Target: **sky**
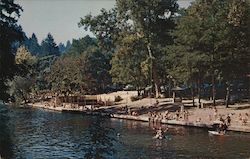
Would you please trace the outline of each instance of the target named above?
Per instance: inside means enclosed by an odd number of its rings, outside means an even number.
[[[54,38],[57,43],[66,43],[67,40],[77,39],[83,37],[87,35],[94,36],[91,32],[86,31],[82,28],[77,27],[80,20],[80,18],[90,13],[93,15],[99,14],[101,8],[109,9],[113,8],[115,4],[115,0],[16,0],[16,2],[22,6],[23,10],[20,18],[18,23],[22,26],[23,30],[29,38],[34,32],[37,35],[39,43],[46,37],[49,32],[53,35]],[[187,7],[191,0],[179,0],[180,7]]]

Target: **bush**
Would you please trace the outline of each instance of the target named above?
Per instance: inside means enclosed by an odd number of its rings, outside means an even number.
[[[131,96],[131,100],[132,102],[135,101],[139,100],[141,98],[138,96]]]
[[[115,102],[119,102],[123,100],[120,96],[115,96]]]

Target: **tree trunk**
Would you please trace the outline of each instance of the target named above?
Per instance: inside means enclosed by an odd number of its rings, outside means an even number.
[[[226,101],[225,105],[226,103],[226,109],[227,107],[228,109],[229,105],[230,100],[229,102],[230,98],[230,83],[228,83],[226,90]]]
[[[155,97],[158,98],[160,97],[159,88],[159,81],[157,77],[158,77],[156,71],[156,69],[153,73],[153,79],[155,91]],[[154,68],[153,71],[155,68],[154,66]]]
[[[213,102],[213,106],[216,106],[216,93],[215,80],[215,75],[213,72],[212,79],[212,96]]]
[[[201,81],[200,80],[200,76],[198,79],[198,108],[201,108],[201,90],[200,85]]]
[[[23,98],[25,105],[27,102],[27,100],[22,90],[20,90],[22,98]]]
[[[168,94],[170,95],[168,95],[170,99],[171,97],[171,81],[169,79],[169,83]]]
[[[141,96],[141,91],[138,87],[137,89],[137,92],[138,96]]]
[[[153,58],[151,49],[150,44],[147,44],[147,47],[149,55],[151,62],[151,83],[153,87],[154,85],[155,93],[155,97],[158,98],[159,98],[159,82],[157,72],[157,70],[153,60],[154,56]]]
[[[192,85],[191,89],[192,99],[192,105],[195,106],[194,95],[194,89]]]

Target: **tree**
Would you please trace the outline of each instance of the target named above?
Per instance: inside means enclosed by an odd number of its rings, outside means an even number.
[[[69,50],[72,45],[70,41],[69,40],[66,42],[65,51]]]
[[[19,16],[20,18],[20,13],[22,9],[18,4],[14,3],[14,0],[10,0],[6,1],[1,1],[0,4],[1,11],[0,12],[0,44],[1,42],[0,49],[0,99],[4,100],[8,100],[8,96],[6,93],[7,86],[5,85],[7,79],[12,77],[15,71],[15,57],[13,53],[13,49],[12,45],[17,41],[21,41],[23,37],[22,29],[21,28],[17,23]]]
[[[77,39],[79,40],[73,39],[72,44],[72,45],[67,44],[69,48],[66,53],[67,54],[74,55],[78,55],[84,52],[90,47],[92,47],[97,46],[97,42],[95,38],[92,38],[88,35],[83,38]]]
[[[146,86],[148,77],[149,77],[148,60],[147,56],[145,56],[145,52],[147,51],[143,45],[143,39],[138,38],[135,34],[127,33],[120,38],[119,44],[120,44],[113,55],[111,62],[112,68],[110,72],[112,76],[112,79],[114,83],[128,84],[133,84],[131,85],[135,86],[138,91],[138,95],[140,95],[140,90]]]
[[[119,15],[118,19],[122,19],[121,23],[126,23],[122,26],[131,25],[130,29],[132,29],[136,35],[144,39],[145,43],[145,48],[147,48],[147,56],[151,60],[150,64],[152,77],[152,84],[155,89],[155,94],[157,98],[159,95],[159,91],[160,79],[159,81],[160,72],[159,70],[161,62],[160,60],[162,56],[162,46],[169,45],[173,43],[173,39],[170,33],[170,31],[174,29],[175,25],[173,18],[178,9],[178,3],[174,0],[157,0],[151,1],[147,0],[143,1],[137,0],[127,0],[129,1],[117,0],[118,15]]]
[[[76,55],[66,54],[62,57],[57,59],[50,69],[52,70],[48,73],[47,80],[51,85],[51,90],[56,91],[54,92],[69,93],[80,92],[84,94],[92,94],[99,93],[104,91],[106,85],[109,84],[111,79],[108,72],[110,66],[109,65],[108,60],[106,60],[105,55],[100,52],[100,50],[94,47],[90,48],[80,54],[79,53]]]
[[[36,57],[31,55],[31,53],[27,51],[27,49],[23,46],[22,46],[17,49],[17,50],[15,58],[15,62],[18,70],[17,74],[14,76],[13,80],[8,80],[8,85],[9,87],[8,92],[12,98],[14,102],[18,103],[19,104],[24,101],[26,104],[30,91],[31,93],[31,87],[32,87],[34,83],[35,67],[36,62]]]
[[[71,47],[72,44],[71,44],[69,40],[68,40],[66,44],[66,47],[63,43],[59,43],[58,47],[60,52],[60,54],[64,54],[64,53],[68,52],[68,51]]]
[[[51,68],[54,63],[58,57],[54,55],[50,55],[50,56],[41,57],[37,59],[37,63],[35,73],[36,71],[35,75],[36,79],[34,88],[32,88],[36,91],[44,90],[48,90],[50,88],[49,84],[46,79],[47,74],[51,71]]]
[[[250,62],[249,64],[250,58],[250,32],[249,28],[250,24],[250,2],[242,0],[233,0],[227,5],[229,5],[227,13],[227,33],[225,37],[225,41],[223,49],[222,59],[223,61],[221,69],[222,74],[227,86],[226,91],[226,107],[228,107],[229,103],[231,86],[234,81],[241,81],[247,78],[247,74],[249,74]]]
[[[63,43],[59,43],[58,46],[59,52],[62,54],[65,52],[66,48],[64,44]]]
[[[81,19],[78,25],[80,26],[78,27],[84,27],[85,30],[89,30],[94,33],[98,41],[98,45],[101,49],[107,53],[113,53],[113,50],[114,52],[116,46],[115,45],[116,38],[120,31],[117,20],[117,12],[116,8],[115,8],[108,11],[104,9],[101,9],[101,13],[98,15],[94,17],[90,14]]]
[[[43,40],[41,44],[41,56],[45,56],[52,55],[59,56],[60,54],[58,47],[54,40],[53,36],[49,33],[46,38],[46,39]]]
[[[208,68],[207,73],[203,71],[203,78],[206,78],[206,75],[211,75],[213,90],[212,92],[213,102],[215,106],[215,97],[216,75],[222,74],[224,79],[236,79],[233,76],[237,75],[240,72],[247,72],[242,69],[237,69],[239,68],[243,68],[239,65],[247,65],[247,62],[241,58],[249,59],[247,51],[249,47],[249,33],[247,30],[247,22],[250,17],[247,17],[249,10],[249,6],[242,0],[232,0],[228,1],[224,0],[207,0],[203,1],[195,1],[187,10],[187,14],[177,19],[177,29],[175,33],[177,39],[177,43],[186,47],[187,53],[197,52],[201,55],[204,55],[208,57],[203,63],[207,64],[202,68]],[[242,59],[242,61],[238,61],[238,58]],[[234,63],[238,65],[234,65]],[[235,68],[237,68],[236,72]]]
[[[100,15],[94,17],[89,15],[80,21],[79,25],[83,26],[93,32],[96,36],[98,40],[100,46],[104,48],[110,52],[117,52],[117,53],[122,51],[122,44],[123,40],[120,38],[127,38],[123,35],[127,35],[133,34],[139,37],[137,38],[142,40],[141,41],[146,51],[144,57],[149,60],[143,64],[150,64],[152,77],[155,87],[155,91],[157,97],[158,95],[158,88],[160,84],[159,77],[160,70],[159,69],[160,60],[162,56],[162,46],[168,45],[174,43],[170,32],[175,26],[173,18],[178,9],[178,5],[176,1],[170,0],[156,0],[152,1],[128,0],[129,1],[117,0],[117,7],[109,11],[102,10]],[[124,74],[124,72],[116,72],[115,75],[116,77],[120,76],[117,74]],[[120,66],[125,70],[125,64]],[[141,62],[142,62],[146,59],[142,57]],[[136,76],[141,76],[141,74],[137,74]],[[130,50],[129,46],[125,46]],[[151,86],[151,79],[149,83]],[[112,56],[115,58],[117,56]],[[147,66],[143,68],[147,68]]]
[[[34,68],[37,61],[36,57],[31,55],[30,51],[29,53],[28,50],[24,47],[26,46],[20,46],[17,50],[15,58],[15,62],[17,66],[18,70],[18,74],[22,76],[31,75],[33,74],[35,70],[34,69],[36,68]]]
[[[28,76],[24,77],[20,76],[14,76],[13,80],[9,80],[8,82],[8,86],[9,86],[8,92],[12,98],[12,102],[15,102],[16,104],[27,103],[28,101],[29,93],[31,92],[31,88],[33,84],[33,80]]]
[[[41,51],[40,44],[39,46],[38,40],[35,34],[33,33],[31,37],[29,38],[26,37],[23,43],[31,54],[34,55],[39,56],[39,55]]]

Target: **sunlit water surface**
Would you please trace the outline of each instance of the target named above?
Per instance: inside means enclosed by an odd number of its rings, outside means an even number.
[[[173,126],[169,126],[169,130],[166,134],[166,139],[162,140],[153,139],[155,132],[154,127],[148,125],[148,123],[114,119],[86,116],[79,114],[61,113],[36,109],[30,109],[10,108],[0,105],[0,154],[2,158],[8,159],[17,158],[33,159],[39,158],[43,159],[80,158],[101,158],[124,159],[162,159],[167,158],[171,159],[176,158],[195,158],[199,159],[208,158],[224,158],[229,159],[246,158],[250,158],[250,134],[229,132],[226,136],[210,136],[205,129],[188,128]]]

